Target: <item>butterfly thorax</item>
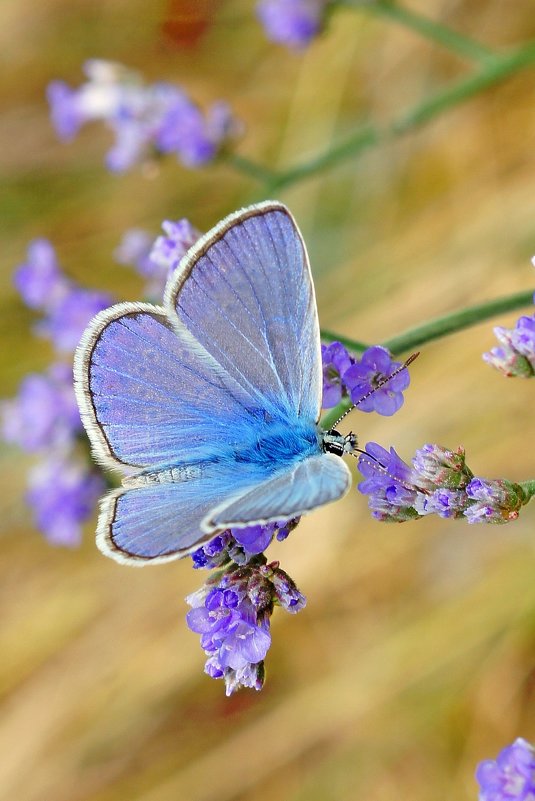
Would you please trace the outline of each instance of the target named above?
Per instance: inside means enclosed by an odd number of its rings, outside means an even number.
[[[286,420],[282,421],[274,420],[264,423],[260,430],[256,430],[253,436],[246,437],[234,448],[233,458],[241,464],[249,464],[253,468],[257,467],[272,472],[294,462],[299,461],[308,456],[321,453],[321,443],[318,431],[314,422],[297,418],[292,421]]]

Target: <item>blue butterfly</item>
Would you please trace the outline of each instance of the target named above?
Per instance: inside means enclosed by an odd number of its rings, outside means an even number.
[[[163,307],[145,303],[120,303],[98,314],[87,328],[75,356],[75,387],[81,414],[96,459],[104,466],[123,471],[123,486],[102,498],[97,529],[97,545],[107,556],[129,564],[159,563],[184,556],[221,530],[292,518],[344,496],[351,484],[350,471],[339,456],[353,448],[354,438],[323,431],[318,426],[322,400],[322,370],[319,329],[314,289],[304,242],[291,213],[279,202],[266,202],[238,211],[225,219],[193,245],[167,283]]]

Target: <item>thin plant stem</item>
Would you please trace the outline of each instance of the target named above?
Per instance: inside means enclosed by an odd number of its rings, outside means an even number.
[[[268,185],[272,183],[276,178],[276,172],[234,152],[227,152],[222,157],[222,161],[230,166],[237,171],[261,183]]]
[[[528,503],[532,499],[535,494],[535,480],[527,480],[519,483],[525,495],[525,499],[524,503]]]
[[[461,34],[438,22],[388,0],[376,0],[372,2],[364,2],[357,0],[337,0],[337,5],[355,9],[360,9],[380,17],[384,17],[394,21],[432,41],[445,47],[450,51],[462,57],[480,64],[486,64],[497,56],[492,50],[470,38]]]
[[[342,142],[302,163],[278,173],[248,160],[236,154],[228,154],[225,159],[233,168],[262,183],[264,192],[270,195],[300,181],[316,176],[350,160],[357,158],[368,149],[398,138],[433,120],[445,112],[521,70],[535,64],[535,42],[531,42],[511,52],[497,55],[476,73],[458,81],[419,103],[383,128],[370,124],[363,126]]]
[[[383,342],[383,346],[389,349],[395,356],[417,348],[434,340],[462,330],[487,320],[495,316],[525,307],[533,304],[533,290],[519,292],[507,297],[485,302],[435,319],[414,328]]]
[[[507,297],[485,302],[453,313],[436,318],[404,332],[381,343],[384,347],[388,348],[393,355],[400,355],[405,352],[416,349],[436,339],[462,330],[485,321],[497,315],[520,309],[533,304],[533,290],[527,290]],[[349,350],[360,354],[369,347],[366,343],[339,335],[329,330],[321,329],[321,339],[327,342],[339,341]]]
[[[420,347],[434,340],[488,320],[494,316],[523,308],[533,303],[533,290],[528,290],[506,297],[476,305],[435,319],[407,331],[382,343],[392,354],[397,356]],[[368,347],[363,342],[346,337],[339,336],[330,331],[322,330],[321,335],[322,339],[330,342],[339,341],[349,350],[359,354]],[[340,404],[327,412],[321,422],[322,429],[329,430],[349,407],[350,403],[349,399],[343,399]],[[530,496],[535,495],[535,481],[522,483],[523,488]]]
[[[321,340],[327,342],[339,342],[351,351],[360,353],[365,351],[370,345],[361,341],[348,338],[326,329],[321,328]]]

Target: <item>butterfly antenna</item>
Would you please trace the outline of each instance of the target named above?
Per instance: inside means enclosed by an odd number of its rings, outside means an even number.
[[[386,384],[396,376],[403,370],[407,368],[420,354],[420,352],[415,352],[408,357],[395,371],[381,379],[372,389],[360,398],[357,402],[352,404],[336,421],[331,428],[336,429],[339,423],[355,408],[361,403],[372,395],[380,388]],[[371,458],[370,454],[364,453]]]

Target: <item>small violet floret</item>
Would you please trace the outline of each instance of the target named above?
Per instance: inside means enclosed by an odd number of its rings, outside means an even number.
[[[257,15],[263,27],[268,38],[274,42],[296,50],[304,49],[309,45],[313,38],[318,35],[322,28],[327,0],[260,0],[257,5]]]
[[[409,386],[410,380],[408,369],[403,369],[396,375],[386,381],[402,364],[393,360],[388,350],[381,346],[373,346],[364,351],[360,359],[348,368],[343,375],[343,380],[349,392],[352,402],[358,405],[358,409],[365,412],[370,412],[374,411],[385,416],[392,416],[402,405],[404,400],[402,392]]]
[[[532,801],[535,797],[535,751],[531,744],[522,738],[517,738],[513,743],[502,750],[496,760],[484,760],[478,766],[476,772],[476,779],[480,787],[479,801]]]

